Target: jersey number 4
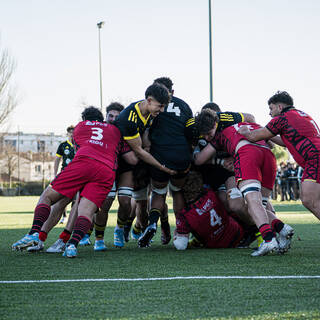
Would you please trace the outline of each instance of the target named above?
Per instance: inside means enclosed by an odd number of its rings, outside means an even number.
[[[222,224],[222,220],[220,216],[218,215],[214,209],[211,209],[210,212],[210,225],[213,227],[217,225],[221,225]]]
[[[174,106],[174,103],[172,102],[170,103],[169,103],[167,108],[167,112],[175,113],[176,116],[180,116],[180,108],[178,106]]]
[[[101,140],[103,137],[103,129],[94,127],[95,128],[91,128],[92,132],[92,135],[90,139],[97,140]]]

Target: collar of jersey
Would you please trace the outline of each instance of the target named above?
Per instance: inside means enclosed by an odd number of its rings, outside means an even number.
[[[283,113],[284,113],[293,109],[295,109],[294,106],[289,106],[285,108],[280,112]]]
[[[143,123],[145,125],[146,125],[148,120],[150,116],[150,113],[146,119],[142,116],[139,106],[139,104],[143,101],[140,101],[135,104],[135,108],[139,117]]]
[[[73,145],[67,138],[67,143],[72,146],[70,147],[73,147]]]

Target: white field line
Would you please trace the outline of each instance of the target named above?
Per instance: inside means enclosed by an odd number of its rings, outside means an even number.
[[[40,283],[55,283],[78,282],[125,282],[148,281],[159,281],[182,280],[198,280],[205,279],[209,280],[232,279],[292,279],[320,279],[320,275],[302,275],[298,276],[290,275],[283,276],[193,276],[169,277],[147,278],[114,278],[80,279],[66,279],[44,280],[27,280],[5,281],[0,281],[0,284],[17,284]]]

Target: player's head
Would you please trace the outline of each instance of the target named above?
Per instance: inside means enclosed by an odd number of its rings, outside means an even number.
[[[201,111],[202,111],[206,109],[210,109],[216,112],[221,112],[221,111],[220,107],[215,103],[211,102],[206,104],[202,107]]]
[[[269,113],[271,117],[274,117],[279,115],[282,111],[284,109],[288,107],[293,107],[294,102],[293,101],[292,97],[285,91],[277,91],[273,96],[269,98],[268,103],[270,112]]]
[[[173,95],[174,91],[173,88],[173,84],[172,80],[168,77],[161,77],[159,78],[158,78],[154,80],[154,84],[156,84],[156,83],[164,85],[168,90],[171,95]]]
[[[184,185],[182,189],[183,194],[184,198],[187,203],[191,203],[195,201],[201,196],[204,191],[203,185],[203,181],[202,177],[200,173],[195,171],[190,171],[187,177]]]
[[[200,135],[203,135],[206,140],[208,141],[212,140],[215,134],[219,119],[215,111],[214,111],[210,109],[205,109],[198,114],[195,119],[197,129]]]
[[[106,122],[112,124],[116,119],[119,115],[120,113],[124,108],[125,107],[121,104],[117,102],[112,102],[111,104],[106,107]]]
[[[92,106],[88,106],[90,107],[85,108],[81,115],[82,116],[82,120],[96,121],[103,122],[104,118],[102,112],[97,108]]]
[[[147,108],[150,113],[153,117],[156,117],[159,113],[164,111],[165,106],[169,103],[170,99],[169,92],[167,88],[160,84],[157,83],[150,85],[147,89],[145,93],[145,97],[147,104]]]
[[[72,139],[74,130],[74,125],[73,127],[72,125],[67,128],[67,133],[68,139]]]

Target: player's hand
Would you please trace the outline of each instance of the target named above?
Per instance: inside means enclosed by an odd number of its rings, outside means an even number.
[[[223,163],[223,167],[228,170],[232,172],[234,171],[234,161],[233,157],[227,157],[229,158],[225,158]]]
[[[246,125],[241,126],[238,130],[238,133],[244,136],[248,135],[250,132],[250,130],[248,126]]]
[[[161,170],[165,172],[170,175],[176,175],[177,173],[177,171],[173,170],[172,170],[168,168],[163,165],[162,166]]]

